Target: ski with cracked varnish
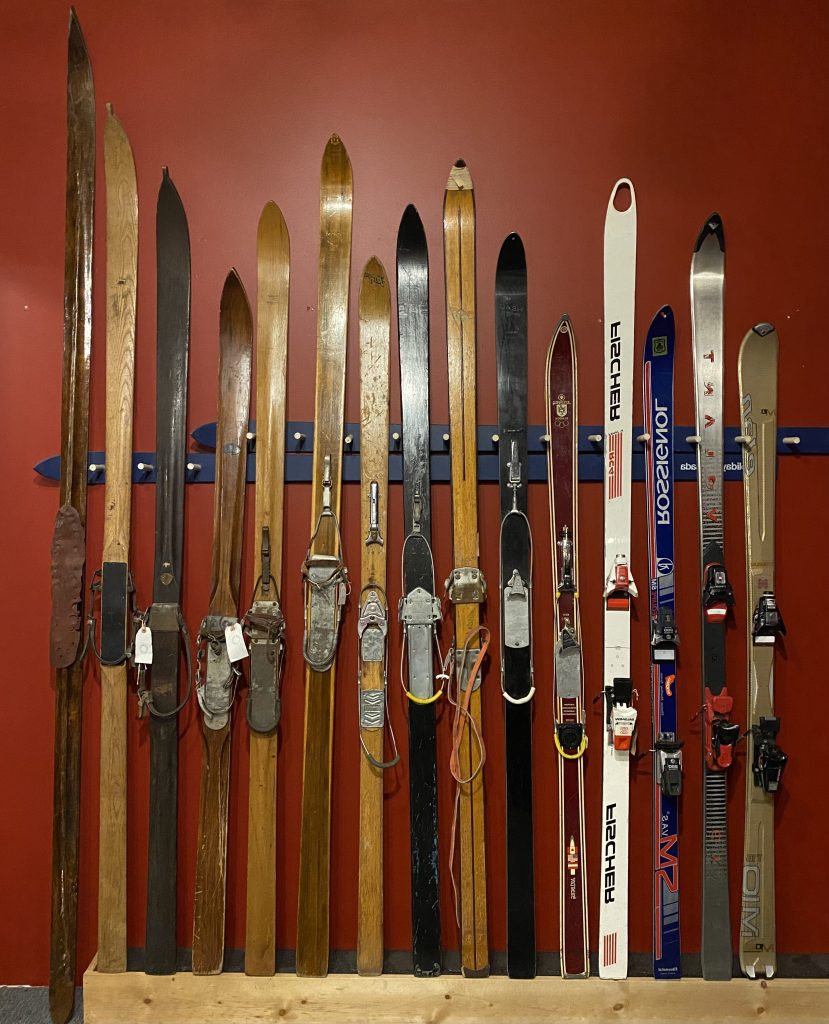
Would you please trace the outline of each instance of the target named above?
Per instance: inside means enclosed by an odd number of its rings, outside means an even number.
[[[559,754],[559,875],[561,975],[566,978],[581,978],[590,975],[585,839],[584,754],[588,744],[585,719],[582,644],[579,610],[578,557],[578,449],[577,356],[575,338],[571,322],[565,314],[559,322],[548,349],[545,375],[546,425],[548,440],[548,476],[553,580],[555,585],[554,618],[555,723],[554,743]]]
[[[486,892],[483,768],[485,756],[481,727],[481,698],[482,666],[489,644],[489,631],[480,625],[480,606],[486,598],[486,582],[478,564],[476,393],[475,210],[472,179],[465,163],[460,159],[451,170],[444,198],[444,241],[448,364],[454,569],[446,581],[447,597],[454,607],[455,623],[453,685],[447,694],[454,707],[450,769],[456,784],[450,861],[461,947],[461,971],[465,977],[481,977],[489,974]],[[460,882],[456,883],[453,864],[456,841],[459,848]]]
[[[740,348],[738,368],[741,414],[747,569],[748,717],[748,762],[750,770],[746,772],[746,811],[742,879],[742,896],[739,956],[741,969],[749,978],[772,978],[776,971],[774,835],[775,799],[788,758],[776,741],[781,722],[773,713],[773,676],[776,640],[787,633],[777,605],[775,586],[775,494],[776,474],[778,335],[772,324],[760,323],[747,333]]]
[[[408,702],[410,826],[413,972],[418,977],[436,977],[442,970],[438,844],[435,704],[442,694],[442,688],[435,689],[435,658],[437,651],[437,625],[443,616],[437,595],[431,538],[429,384],[429,325],[428,250],[422,223],[415,207],[409,204],[402,217],[397,238],[397,289],[403,464],[404,542],[402,556],[402,595],[398,614],[402,625],[406,673],[402,681]]]
[[[497,263],[495,286],[495,312],[501,523],[500,528],[500,641],[501,685],[504,702],[506,765],[507,956],[508,976],[515,978],[533,978],[536,972],[533,840],[532,731],[534,685],[532,647],[532,535],[527,513],[527,408],[528,372],[527,339],[527,274],[524,248],[520,237],[513,233],[503,242]]]
[[[321,172],[320,241],[311,537],[302,569],[304,588],[304,624],[303,653],[306,663],[306,687],[296,962],[298,976],[325,976],[328,969],[329,920],[331,780],[335,667],[342,609],[350,589],[344,561],[339,521],[340,509],[345,377],[352,222],[352,169],[342,139],[333,134],[325,148]]]
[[[95,169],[95,113],[92,71],[82,32],[74,10],[70,8],[67,50],[67,130],[63,357],[62,361],[60,502],[53,533],[51,555],[52,599],[50,634],[50,662],[54,669],[55,695],[54,777],[52,848],[49,1004],[53,1024],[66,1024],[74,1008],[77,924],[83,662],[81,652],[85,542],[90,363],[92,334],[92,270]]]
[[[246,713],[250,734],[245,974],[257,976],[272,976],[276,968],[276,831],[277,733],[281,710],[280,688],[284,664],[284,617],[281,604],[286,388],[290,252],[289,236],[282,212],[274,202],[266,203],[257,227],[256,450],[254,589],[244,625],[250,653],[249,686]]]
[[[250,306],[242,283],[234,269],[225,280],[220,305],[219,382],[211,580],[211,589],[207,614],[201,623],[197,643],[196,695],[203,713],[203,743],[198,826],[192,968],[195,975],[221,974],[223,964],[226,890],[226,874],[232,704],[241,675],[240,662],[248,656],[239,613],[253,332]]]
[[[630,763],[636,723],[630,667],[630,605],[637,592],[631,571],[630,551],[631,529],[632,393],[634,369],[634,313],[636,246],[636,206],[633,185],[628,179],[620,179],[612,190],[607,209],[604,240],[604,334],[605,396],[604,433],[605,472],[604,477],[604,726],[601,883],[600,892],[599,975],[603,978],[626,978],[628,966],[628,887]],[[625,210],[617,209],[616,202],[627,191],[631,202]]]
[[[739,725],[728,720],[734,703],[727,689],[725,674],[725,635],[728,607],[733,604],[733,594],[723,562],[723,306],[725,245],[722,221],[716,212],[706,222],[697,239],[691,263],[690,282],[696,416],[696,433],[702,588],[701,595],[703,762],[703,860],[701,961],[703,977],[710,980],[730,980],[733,971],[728,886],[727,770],[732,762],[734,747],[739,738]]]
[[[649,570],[649,608],[651,651],[651,703],[653,746],[653,976],[666,979],[681,978],[679,908],[679,801],[682,783],[682,741],[677,737],[676,656],[678,637],[675,620],[673,407],[675,330],[672,307],[664,305],[656,314],[647,333],[643,363],[643,390]]]
[[[390,289],[384,268],[375,256],[364,267],[359,296],[361,531],[362,538],[361,581],[357,627],[359,736],[361,752],[360,765],[357,968],[359,975],[380,975],[383,970],[383,807],[384,771],[397,765],[399,758],[388,712],[387,686],[388,672],[388,599],[386,595],[389,410]],[[384,758],[384,739],[387,731],[391,747],[390,757]]]
[[[157,302],[156,417],[156,490],[153,601],[135,638],[135,659],[138,671],[139,716],[149,710],[150,781],[148,863],[145,946],[145,971],[149,974],[168,975],[176,972],[177,795],[178,791],[178,712],[189,697],[191,674],[189,636],[180,605],[182,582],[186,441],[187,384],[191,285],[189,236],[186,215],[174,183],[165,167],[156,207]],[[188,668],[188,683],[183,702],[179,704],[179,667],[183,650]]]
[[[106,462],[103,565],[92,587],[100,592],[101,632],[99,655],[101,666],[101,723],[98,908],[98,970],[105,973],[126,971],[127,957],[127,662],[131,652],[133,587],[129,566],[131,495],[132,482],[133,410],[138,236],[138,201],[134,161],[128,138],[109,104],[105,128],[104,156],[106,189],[107,246],[106,415]]]

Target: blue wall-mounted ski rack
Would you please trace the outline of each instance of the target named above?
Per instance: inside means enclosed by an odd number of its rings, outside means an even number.
[[[285,481],[290,482],[311,482],[314,436],[314,424],[307,421],[294,421],[286,424],[285,447]],[[216,422],[196,427],[192,435],[200,450],[188,452],[186,479],[187,483],[213,483],[215,475]],[[783,427],[778,429],[778,455],[829,455],[829,427]],[[602,481],[604,467],[601,426],[581,426],[579,430],[579,480],[584,481]],[[499,478],[497,426],[478,426],[478,476],[480,482],[496,482]],[[448,482],[450,478],[449,427],[433,423],[430,438],[432,483]],[[696,481],[695,445],[687,439],[695,434],[694,427],[675,427],[675,480]],[[528,428],[528,481],[547,480],[546,427],[531,424]],[[360,442],[359,424],[345,423],[344,435],[343,482],[360,482],[359,460]],[[742,480],[741,447],[738,427],[724,427],[724,476],[726,480]],[[389,477],[391,482],[402,482],[402,440],[400,424],[391,424],[389,431]],[[133,483],[155,483],[155,453],[137,451],[133,456]],[[643,427],[633,427],[633,480],[645,480],[645,444],[640,438]],[[105,483],[105,454],[100,452],[89,452],[89,485]],[[60,456],[53,456],[38,463],[34,468],[43,478],[60,479]],[[255,481],[255,421],[251,421],[247,472],[248,482]]]

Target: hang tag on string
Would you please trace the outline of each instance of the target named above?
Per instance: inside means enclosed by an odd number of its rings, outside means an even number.
[[[229,660],[233,663],[244,659],[248,657],[249,653],[245,643],[241,623],[239,622],[225,627],[226,648]]]
[[[138,630],[135,636],[133,660],[136,665],[151,665],[153,661],[152,633],[150,628],[144,623]]]

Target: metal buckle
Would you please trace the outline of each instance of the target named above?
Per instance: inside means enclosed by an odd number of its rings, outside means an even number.
[[[482,604],[486,598],[486,581],[480,569],[476,567],[459,567],[453,569],[450,575],[445,582],[445,588],[450,601],[454,604]]]
[[[360,658],[363,663],[375,662],[383,662],[385,658],[386,645],[388,629],[388,619],[387,610],[378,590],[373,587],[369,587],[360,609],[357,627],[358,639],[360,646]]]

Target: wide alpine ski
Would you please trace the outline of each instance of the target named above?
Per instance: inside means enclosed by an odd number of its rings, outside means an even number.
[[[122,126],[108,104],[104,146],[107,220],[106,467],[103,558],[102,570],[92,586],[101,592],[101,720],[98,924],[98,968],[99,972],[125,972],[127,953],[127,790],[127,662],[131,646],[132,582],[128,566],[132,477],[132,442],[138,234],[138,207],[135,168],[131,148]]]
[[[77,916],[83,663],[81,656],[81,635],[85,541],[90,360],[92,333],[92,267],[95,166],[95,115],[92,71],[83,36],[74,9],[70,9],[68,36],[66,194],[64,288],[64,329],[61,408],[61,447],[60,500],[52,541],[52,606],[50,636],[50,661],[55,670],[54,804],[53,809],[49,1005],[54,1024],[65,1024],[72,1014],[74,1004]]]
[[[692,259],[690,279],[696,414],[696,434],[701,546],[702,594],[701,600],[703,757],[703,870],[701,960],[703,977],[710,980],[728,980],[732,973],[732,957],[728,885],[727,814],[727,778],[725,773],[732,762],[734,746],[739,737],[739,725],[728,720],[734,702],[727,689],[725,674],[725,620],[734,596],[723,563],[723,338],[724,234],[720,215],[713,213],[699,234]]]
[[[480,625],[480,606],[486,598],[486,582],[478,565],[476,391],[475,249],[475,211],[472,179],[465,163],[459,160],[451,169],[444,200],[444,238],[448,360],[454,568],[446,583],[447,596],[455,607],[454,684],[449,694],[455,709],[450,767],[457,784],[450,860],[461,943],[461,971],[467,978],[489,975],[486,892],[483,768],[485,756],[481,728],[481,699],[482,665],[489,643],[489,632]],[[454,856],[457,831],[460,850],[460,894],[455,883]]]
[[[251,313],[246,293],[235,269],[225,279],[220,305],[219,384],[211,580],[211,590],[207,614],[201,623],[197,640],[196,692],[203,714],[203,748],[200,793],[192,957],[193,974],[201,975],[220,974],[223,963],[226,889],[226,866],[232,706],[241,672],[240,663],[247,656],[239,610],[253,329]]]
[[[585,835],[584,780],[584,755],[587,745],[578,583],[578,453],[577,359],[575,338],[569,317],[562,316],[548,348],[545,379],[546,421],[548,440],[548,474],[553,582],[555,587],[554,614],[555,744],[559,754],[559,867],[561,975],[566,978],[589,976]]]
[[[325,148],[321,174],[320,239],[315,416],[311,538],[302,568],[305,596],[303,652],[306,663],[306,694],[296,962],[298,976],[325,976],[328,968],[330,857],[331,764],[333,732],[335,666],[342,608],[349,592],[339,521],[340,508],[345,376],[352,223],[352,170],[342,139],[333,134]]]
[[[747,333],[740,348],[739,363],[747,566],[748,719],[748,762],[752,769],[746,773],[746,813],[742,881],[742,902],[740,940],[740,966],[748,977],[772,978],[776,971],[774,833],[775,799],[788,758],[776,742],[781,720],[773,714],[773,674],[776,639],[787,632],[777,605],[775,586],[775,495],[776,473],[778,336],[772,324],[760,323]]]
[[[628,879],[630,754],[633,745],[637,712],[633,705],[633,689],[630,673],[630,604],[637,591],[630,569],[632,429],[632,403],[636,242],[636,208],[633,184],[623,178],[613,187],[607,209],[604,244],[604,348],[605,352],[604,475],[604,670],[603,681],[605,726],[604,731],[601,882],[600,895],[599,973],[602,978],[626,978],[628,965]],[[630,204],[622,211],[615,205],[627,191]]]
[[[359,836],[357,968],[359,975],[381,975],[383,967],[383,770],[395,766],[399,759],[388,715],[387,689],[388,663],[388,600],[386,595],[389,401],[390,291],[384,268],[374,256],[364,267],[359,298],[360,352],[361,533],[363,540],[358,621],[358,700],[360,748],[360,821]],[[388,729],[393,753],[387,760],[384,756],[384,732]]]
[[[441,686],[435,692],[434,659],[437,648],[436,626],[442,617],[440,601],[436,596],[435,572],[431,547],[430,482],[428,249],[422,223],[414,206],[408,206],[402,216],[397,243],[397,289],[402,425],[404,533],[402,560],[402,594],[399,608],[407,675],[403,684],[408,700],[413,971],[417,977],[438,976],[442,970],[438,847],[435,704],[443,692]]]
[[[189,697],[191,675],[189,636],[180,606],[182,584],[188,354],[190,318],[190,252],[187,219],[178,193],[165,167],[158,196],[156,224],[157,286],[156,442],[156,517],[153,603],[135,639],[135,658],[138,669],[139,713],[149,709],[150,781],[148,866],[145,967],[147,974],[173,974],[176,970],[176,909],[179,671],[182,645],[188,668],[188,684],[183,701]],[[150,656],[149,689],[142,682]]]
[[[673,420],[674,351],[675,335],[673,310],[666,305],[657,312],[647,334],[643,366],[643,386],[648,534],[651,656],[651,695],[653,746],[653,974],[655,978],[680,978],[679,879],[678,819],[682,777],[682,742],[677,735],[676,670],[677,633],[675,618]]]
[[[534,685],[532,649],[532,535],[527,513],[527,400],[528,378],[527,335],[527,277],[524,247],[518,234],[510,234],[502,245],[496,270],[495,309],[501,522],[500,531],[500,638],[501,684],[504,701],[506,764],[507,922],[507,965],[510,978],[533,978],[536,970],[533,843],[532,728]]]
[[[250,672],[247,717],[250,733],[247,890],[245,969],[247,975],[271,976],[276,968],[276,823],[277,731],[280,715],[280,687],[284,663],[284,618],[281,606],[286,382],[290,252],[288,230],[278,205],[268,201],[260,217],[257,235],[258,290],[257,295],[256,447],[256,497],[254,570],[255,583],[251,606],[244,620],[250,651]]]

